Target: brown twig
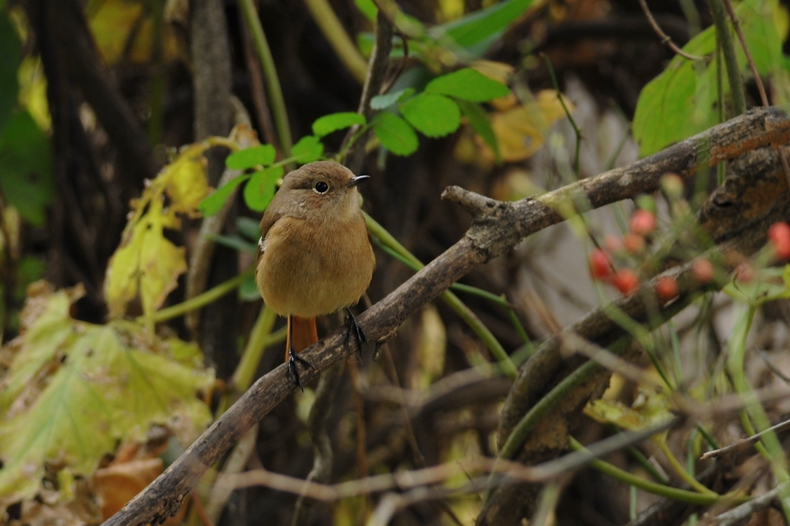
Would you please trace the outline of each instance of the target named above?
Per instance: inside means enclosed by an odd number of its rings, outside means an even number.
[[[500,447],[513,455],[508,457],[529,464],[535,464],[557,455],[563,448],[568,435],[579,420],[579,413],[589,399],[599,397],[608,383],[609,373],[595,364],[579,358],[563,360],[558,350],[560,339],[555,337],[546,341],[528,363],[523,366],[503,407],[499,435]],[[733,171],[724,184],[711,195],[699,215],[700,224],[718,245],[707,257],[719,254],[716,265],[726,272],[765,243],[767,230],[771,223],[790,216],[790,204],[786,184],[780,174],[775,150],[763,149],[748,154],[733,164]],[[629,297],[618,300],[606,308],[598,309],[567,329],[603,347],[629,352],[632,336],[610,317],[609,311],[614,309],[650,330],[671,317],[688,305],[702,290],[692,270],[693,262],[669,270],[640,287],[639,291]],[[537,488],[525,485],[494,489],[477,523],[483,524],[511,523],[533,513]],[[661,300],[655,294],[656,281],[664,276],[673,277],[678,284],[679,296],[669,302]],[[696,414],[693,402],[683,404],[684,398],[677,398],[678,406],[690,414]],[[715,289],[723,284],[708,283],[706,287]],[[520,425],[528,414],[532,415],[527,425]]]
[[[705,57],[690,54],[684,51],[673,42],[670,36],[666,35],[654,18],[647,4],[646,0],[639,0],[640,5],[650,24],[661,40],[661,43],[669,47],[675,53],[689,60],[695,61],[704,60]]]
[[[393,26],[381,10],[378,11],[376,22],[376,39],[368,66],[368,72],[358,107],[357,112],[365,117],[368,123],[375,112],[370,108],[370,100],[379,93],[389,66],[389,57],[392,45]],[[367,133],[360,137],[356,137],[360,129],[360,125],[354,125],[346,134],[341,148],[341,152],[353,138],[357,141],[348,148],[342,161],[353,173],[358,173],[362,166],[365,154],[364,146]]]
[[[780,502],[781,494],[786,490],[786,482],[761,495],[722,514],[714,518],[709,523],[718,526],[741,526],[749,523],[755,519],[755,514],[772,506],[776,503]]]
[[[57,22],[54,27],[59,45],[63,47],[63,52],[60,56],[65,59],[71,78],[79,87],[121,157],[121,165],[128,166],[131,180],[142,183],[143,179],[153,179],[158,171],[158,163],[141,124],[110,79],[110,74],[102,67],[103,63],[84,17],[82,4],[73,0],[65,0],[51,3]]]
[[[558,335],[560,346],[560,353],[564,355],[578,353],[587,357],[612,372],[616,372],[635,383],[658,389],[664,387],[661,383],[644,373],[641,369],[606,349],[587,340],[572,332]]]
[[[786,420],[752,436],[738,440],[724,447],[704,453],[700,458],[700,460],[705,460],[729,454],[752,445],[760,441],[762,437],[769,433],[779,432],[784,430],[790,428],[790,420]]]
[[[391,293],[357,318],[370,341],[382,342],[390,339],[405,320],[471,270],[509,250],[525,237],[566,219],[559,211],[560,205],[577,202],[573,196],[582,195],[594,208],[656,189],[663,174],[673,172],[687,177],[697,172],[702,158],[714,164],[765,145],[782,144],[790,140],[790,121],[779,108],[753,110],[626,167],[616,169],[570,185],[539,197],[511,203],[487,203],[465,236]],[[156,522],[166,519],[209,467],[222,457],[245,432],[292,392],[294,385],[287,373],[287,365],[283,364],[261,378],[224,414],[162,475],[107,522],[107,526]],[[333,364],[351,355],[357,347],[345,338],[345,331],[340,329],[306,350],[301,354],[314,366],[303,372],[302,382],[308,383]],[[457,202],[464,199],[471,202],[471,194],[455,186],[445,190],[445,197]]]
[[[730,0],[722,0],[725,6],[727,11],[743,49],[751,70],[761,98],[762,106],[768,107],[769,103],[764,85],[761,78],[750,50],[747,44],[741,28],[740,23]],[[780,151],[780,159],[785,176],[790,187],[790,165],[784,152]]]
[[[316,392],[315,399],[308,418],[308,423],[314,455],[313,466],[304,483],[324,483],[328,482],[332,472],[333,454],[332,445],[326,427],[334,399],[344,373],[344,362],[339,362],[324,374],[320,378]],[[306,492],[301,492],[296,502],[291,524],[295,526],[312,523],[311,517],[315,503],[309,500],[310,496]]]
[[[472,457],[415,470],[370,476],[355,480],[329,485],[307,481],[265,470],[256,470],[238,473],[220,475],[217,484],[233,490],[255,486],[264,486],[280,491],[304,495],[319,501],[332,502],[346,498],[398,489],[406,490],[439,484],[460,474],[465,475],[472,472],[488,475],[493,474],[524,482],[547,482],[581,467],[593,459],[598,458],[646,439],[654,434],[678,425],[683,419],[675,418],[645,429],[615,435],[590,446],[584,451],[575,452],[537,466],[524,466],[518,463],[483,457]]]
[[[722,0],[727,11],[743,49],[758,88],[763,106],[767,107],[769,104],[766,92],[764,86],[749,48],[747,44],[737,16],[730,0]]]

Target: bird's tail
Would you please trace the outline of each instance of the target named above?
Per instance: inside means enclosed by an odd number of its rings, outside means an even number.
[[[316,321],[316,317],[304,318],[296,316],[288,316],[288,336],[289,340],[286,343],[286,362],[288,359],[288,349],[293,348],[296,353],[300,352],[318,341]],[[292,343],[290,340],[291,336],[293,339]]]

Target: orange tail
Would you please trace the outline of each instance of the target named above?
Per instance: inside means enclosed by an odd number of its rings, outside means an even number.
[[[287,332],[288,334],[288,339],[286,343],[286,362],[288,359],[288,351],[291,347],[291,336],[293,339],[292,345],[295,352],[300,352],[318,341],[316,318],[305,318],[294,316],[287,316],[288,326]]]

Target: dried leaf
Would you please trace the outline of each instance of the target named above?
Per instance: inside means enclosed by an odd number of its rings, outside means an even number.
[[[7,345],[17,347],[0,390],[0,461],[0,507],[35,496],[41,491],[44,476],[57,466],[59,480],[79,475],[91,475],[104,455],[113,451],[119,442],[144,441],[151,424],[168,426],[184,444],[190,443],[211,419],[209,408],[195,395],[213,384],[213,373],[199,366],[197,346],[176,340],[159,341],[138,325],[121,321],[102,326],[75,321],[69,315],[70,304],[80,296],[80,290],[54,292],[41,286],[33,300],[38,316],[29,316],[20,337]],[[59,500],[71,498],[65,486],[60,489]]]

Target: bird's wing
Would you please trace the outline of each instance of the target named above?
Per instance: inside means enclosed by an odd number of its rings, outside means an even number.
[[[265,249],[266,245],[266,238],[269,231],[274,224],[282,217],[281,213],[272,211],[270,206],[263,215],[260,225],[261,237],[258,244],[257,257],[259,261]]]

